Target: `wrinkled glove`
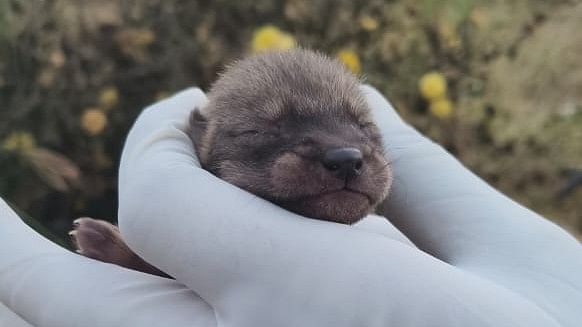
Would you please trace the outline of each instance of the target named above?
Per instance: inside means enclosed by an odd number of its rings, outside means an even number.
[[[582,320],[582,251],[578,242],[558,227],[501,195],[461,166],[455,159],[400,120],[388,102],[373,88],[363,88],[383,135],[387,154],[392,163],[395,177],[391,195],[381,208],[392,224],[371,215],[355,227],[309,219],[293,214],[217,178],[200,168],[187,133],[189,112],[207,100],[199,89],[188,89],[143,111],[127,138],[120,170],[120,230],[130,247],[148,261],[176,278],[174,282],[74,255],[45,240],[25,226],[4,203],[0,209],[0,300],[34,326],[272,326],[578,326]]]

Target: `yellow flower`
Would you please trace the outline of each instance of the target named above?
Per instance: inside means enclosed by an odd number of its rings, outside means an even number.
[[[267,25],[257,29],[254,33],[252,38],[251,47],[253,52],[259,52],[269,50],[284,50],[293,48],[296,44],[295,40],[292,35],[281,31],[280,29],[275,26],[271,25]]]
[[[359,19],[360,26],[365,30],[368,31],[373,31],[377,29],[379,24],[378,25],[378,21],[372,17],[367,15],[363,16]]]
[[[103,107],[105,110],[110,109],[115,106],[118,102],[119,98],[118,90],[114,87],[110,86],[103,89],[101,91],[99,95],[98,101],[99,105]]]
[[[36,142],[34,137],[31,133],[23,131],[17,131],[10,134],[2,143],[2,150],[18,152],[22,153],[30,151],[36,147]]]
[[[441,73],[437,72],[431,72],[422,76],[419,82],[419,89],[421,94],[425,99],[430,101],[445,97],[447,90],[447,85],[445,77]]]
[[[352,73],[357,74],[361,71],[360,61],[359,58],[355,52],[351,50],[350,50],[345,49],[338,52],[337,57]]]
[[[84,111],[81,117],[80,124],[83,130],[88,134],[92,136],[98,135],[103,131],[106,126],[108,121],[106,116],[102,109],[94,108],[89,108]]]
[[[446,98],[441,98],[443,99],[438,99],[431,102],[430,105],[429,110],[432,115],[440,119],[446,119],[450,117],[453,109],[450,100]]]

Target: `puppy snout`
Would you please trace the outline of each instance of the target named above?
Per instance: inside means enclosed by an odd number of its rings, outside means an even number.
[[[324,154],[322,160],[323,166],[329,171],[335,174],[339,178],[344,179],[356,176],[360,174],[363,167],[363,154],[359,149],[351,147],[346,147],[342,148],[339,148],[327,150]]]

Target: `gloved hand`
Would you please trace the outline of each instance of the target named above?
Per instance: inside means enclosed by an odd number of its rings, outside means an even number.
[[[173,281],[94,261],[69,253],[45,240],[23,225],[6,206],[0,208],[0,300],[35,326],[302,326],[578,326],[582,318],[582,252],[578,242],[558,227],[499,194],[460,165],[456,160],[401,121],[385,99],[374,88],[363,87],[384,137],[387,153],[393,165],[395,180],[390,198],[382,205],[384,213],[398,229],[374,216],[362,221],[357,228],[300,217],[222,181],[199,168],[186,129],[190,110],[206,101],[202,91],[189,89],[144,111],[129,134],[123,154],[120,175],[120,228],[125,240],[140,256],[177,279]]]

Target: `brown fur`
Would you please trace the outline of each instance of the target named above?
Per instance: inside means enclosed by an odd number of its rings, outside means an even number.
[[[318,53],[301,49],[257,55],[231,65],[210,90],[208,104],[193,116],[194,138],[202,166],[219,177],[290,210],[309,217],[351,224],[362,218],[387,195],[391,177],[389,167],[383,155],[379,132],[371,120],[369,109],[359,87],[359,80],[345,69],[342,64]],[[321,157],[327,149],[349,147],[358,149],[364,154],[364,170],[358,177],[347,181],[336,178],[321,163]],[[338,194],[341,189],[348,189],[352,192]]]
[[[229,66],[209,91],[207,105],[194,111],[191,118],[192,136],[202,167],[228,182],[292,211],[308,217],[348,224],[354,223],[370,212],[387,195],[391,180],[389,165],[383,155],[383,148],[379,131],[371,119],[369,108],[359,88],[359,80],[347,71],[342,64],[323,55],[311,51],[298,49],[289,51],[265,53],[244,59]],[[322,163],[327,151],[342,148],[355,149],[361,153],[362,165],[357,174],[340,176]],[[152,273],[149,265],[143,261],[143,269],[136,268],[134,255],[125,245],[121,239],[104,246],[123,253],[127,261],[133,260],[131,265],[120,263],[119,255],[101,251],[92,251],[106,254],[96,258]],[[89,222],[83,221],[76,234],[78,247],[87,254],[95,244],[78,235],[83,228],[91,230]],[[120,238],[113,225],[109,230],[98,232],[109,234],[106,238]]]

